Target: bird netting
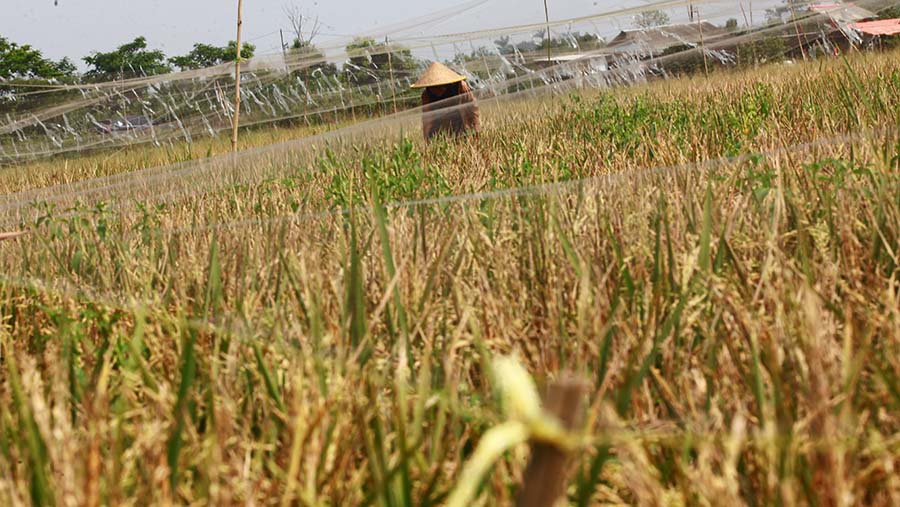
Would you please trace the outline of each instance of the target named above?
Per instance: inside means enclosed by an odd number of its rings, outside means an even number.
[[[248,231],[279,231],[269,236],[282,238],[281,229],[299,245],[316,238],[321,245],[343,224],[343,217],[362,204],[353,193],[353,174],[332,177],[331,172],[378,172],[395,164],[399,171],[415,171],[418,162],[405,159],[402,147],[383,150],[401,161],[369,160],[371,146],[418,136],[423,112],[409,86],[420,69],[412,68],[402,75],[389,58],[386,70],[377,53],[349,52],[336,47],[348,63],[366,72],[355,76],[331,76],[314,68],[335,61],[326,56],[262,57],[251,63],[245,84],[246,121],[264,124],[280,121],[326,121],[326,116],[357,114],[356,123],[317,135],[237,153],[42,187],[36,185],[0,197],[0,230],[26,229],[34,232],[18,241],[18,253],[5,259],[4,281],[88,290],[122,299],[123,292],[149,298],[157,292],[156,278],[165,279],[181,266],[180,256],[195,258],[219,234],[241,235]],[[675,75],[675,64],[733,66],[741,57],[738,53],[764,50],[758,43],[769,38],[795,41],[807,35],[807,50],[839,43],[839,26],[827,14],[813,13],[784,24],[721,32],[707,31],[703,20],[696,21],[697,35],[680,25],[622,31],[617,38],[595,46],[586,43],[587,27],[603,19],[626,20],[642,10],[627,10],[553,24],[551,34],[573,36],[568,50],[529,47],[520,43],[543,27],[536,25],[430,38],[418,44],[412,36],[402,42],[412,52],[423,50],[462,54],[462,44],[469,48],[468,56],[452,63],[475,84],[487,129],[519,128],[541,112],[542,99],[580,88],[599,89],[626,86]],[[166,143],[208,135],[230,128],[230,67],[221,67],[177,75],[147,77],[129,84],[109,83],[78,91],[79,99],[34,111],[30,120],[24,115],[5,150],[24,154],[42,143],[52,155],[67,147],[77,151],[143,143]],[[701,174],[713,169],[738,170],[768,156],[778,160],[795,156],[813,162],[819,155],[836,156],[851,148],[856,153],[897,142],[895,130],[799,140],[764,153],[748,149],[730,157],[713,152],[672,165],[640,165],[623,149],[615,170],[606,171],[597,160],[584,179],[571,175],[547,183],[513,179],[497,188],[446,188],[384,203],[385,209],[408,210],[478,207],[493,199],[510,202],[551,195],[566,203],[569,195],[612,194],[642,179],[658,185],[677,175]],[[151,119],[151,126],[112,134],[93,131],[106,107],[121,107],[122,116],[142,114]],[[280,255],[279,247],[255,244],[261,265]],[[143,286],[129,278],[131,272],[152,273],[154,282]],[[57,117],[68,118],[65,137],[52,124]],[[708,7],[721,6],[726,15],[735,9],[724,2],[708,2]],[[587,157],[593,153],[590,147],[578,148]],[[523,161],[509,171],[528,169]],[[248,241],[264,241],[247,232]],[[351,161],[339,168],[335,160]],[[575,132],[571,142],[582,140]]]
[[[425,30],[474,13],[490,0],[478,0],[349,40],[255,57],[242,65],[240,126],[246,128],[287,122],[311,125],[349,123],[412,109],[418,104],[418,94],[409,88],[427,60],[445,61],[469,78],[481,100],[559,85],[601,88],[628,85],[666,77],[690,65],[708,68],[781,58],[785,54],[801,52],[804,57],[835,53],[839,46],[864,41],[852,25],[857,18],[838,6],[793,12],[787,23],[752,24],[742,3],[718,0],[699,1],[667,0],[557,21],[442,35],[421,35]],[[147,143],[161,146],[175,141],[188,143],[205,136],[214,137],[234,126],[234,64],[225,64],[210,68],[109,82],[29,88],[5,88],[2,98],[6,111],[0,120],[0,164],[14,164],[47,157]],[[658,9],[680,12],[688,6],[690,16],[681,23],[630,29],[616,29],[635,25],[635,17]],[[742,20],[736,25],[720,26],[708,20]],[[873,7],[873,12],[898,2],[884,2]]]

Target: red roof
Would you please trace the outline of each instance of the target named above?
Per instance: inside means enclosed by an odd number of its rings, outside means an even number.
[[[900,18],[892,19],[855,23],[850,26],[858,31],[870,35],[895,35],[900,34]]]

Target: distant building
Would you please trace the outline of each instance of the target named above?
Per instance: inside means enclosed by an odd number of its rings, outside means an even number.
[[[730,32],[709,22],[704,21],[698,23],[670,25],[644,29],[624,30],[608,43],[606,50],[607,53],[641,59],[654,57],[662,54],[668,49],[679,46],[694,46],[718,41],[723,38],[728,36]]]
[[[876,14],[866,9],[859,7],[852,3],[824,3],[809,5],[809,12],[826,16],[832,21],[837,24],[847,24],[877,18]]]
[[[795,58],[815,57],[819,55],[837,55],[863,43],[863,39],[853,27],[857,23],[877,18],[876,14],[853,3],[837,2],[811,4],[798,18],[797,22],[784,25],[791,28],[784,35],[789,47],[789,55]],[[793,30],[793,38],[789,32]]]
[[[864,45],[868,45],[882,47],[883,42],[889,38],[895,38],[900,36],[900,19],[886,19],[853,23],[849,25],[850,29],[859,35]]]
[[[849,26],[862,34],[873,37],[900,35],[900,19],[886,19],[884,20],[879,20],[854,23]]]
[[[553,69],[557,69],[562,73],[574,77],[579,74],[587,75],[608,70],[607,58],[605,54],[583,53],[576,54],[556,55],[549,57],[538,57],[529,63],[530,67],[536,70]]]
[[[150,129],[154,126],[152,120],[146,116],[128,116],[126,117],[102,120],[94,124],[95,129],[99,132],[105,134],[109,134],[119,132],[126,132],[141,131]]]

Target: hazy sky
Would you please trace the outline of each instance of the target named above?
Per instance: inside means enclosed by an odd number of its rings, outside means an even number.
[[[57,59],[67,56],[83,67],[80,59],[95,50],[107,51],[140,35],[146,36],[151,47],[161,49],[171,56],[186,53],[195,41],[222,44],[234,38],[237,0],[59,0],[56,7],[53,0],[2,0],[0,11],[0,34],[18,43],[29,44],[42,50],[46,56]],[[318,14],[325,25],[320,43],[339,36],[377,29],[471,2],[467,0],[420,1],[410,0],[244,0],[244,38],[257,45],[259,54],[278,52],[280,43],[277,30],[289,26],[282,9],[292,2],[306,11]],[[440,23],[430,25],[422,31],[430,34],[459,32],[542,21],[544,16],[542,0],[486,0],[482,4],[461,14],[447,17]],[[628,6],[652,4],[651,0],[550,0],[551,17],[558,19],[600,13]],[[704,17],[720,18],[726,15],[740,16],[736,0],[722,1],[705,7]],[[623,18],[600,26],[598,30],[612,30],[629,20]],[[674,19],[683,14],[681,9],[670,11]],[[755,7],[758,12],[766,0],[757,0]]]

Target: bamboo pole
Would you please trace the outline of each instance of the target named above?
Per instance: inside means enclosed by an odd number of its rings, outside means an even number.
[[[800,50],[804,61],[808,60],[804,41],[801,37],[801,34],[799,25],[799,21],[797,17],[793,2],[788,3],[791,11],[792,21],[794,25]]]
[[[398,111],[396,93],[395,87],[394,72],[392,62],[392,52],[389,44],[389,40],[387,36],[385,38],[385,47],[387,51],[389,71],[390,86],[391,90],[393,106],[393,111],[395,115]]]
[[[745,27],[749,30],[751,27],[751,23],[748,18],[747,13],[747,11],[745,10],[743,1],[740,2],[740,7],[745,23]]]
[[[285,44],[283,29],[279,29],[279,31],[284,65],[285,67],[285,71],[289,71],[288,60],[288,45]]]
[[[243,0],[238,0],[237,26],[236,49],[235,74],[235,87],[234,110],[233,122],[232,143],[232,152],[235,153],[238,151],[238,134],[240,114],[241,99],[240,95],[241,85],[241,63],[242,35],[242,8]]]
[[[705,77],[708,78],[709,76],[709,71],[707,55],[705,49],[705,45],[703,31],[702,19],[700,16],[699,9],[696,10],[697,18],[700,40],[701,54],[702,52],[704,67]]]
[[[740,2],[740,6],[745,20],[746,28],[748,32],[753,29],[754,24],[753,15],[753,4],[752,0],[749,3],[749,20],[748,17],[748,11],[744,9],[743,1]],[[749,43],[751,54],[750,58],[752,58],[754,68],[758,68],[758,62],[757,51],[755,42]],[[737,46],[739,53],[740,49],[740,43]],[[738,60],[740,63],[740,53],[738,56]]]
[[[549,14],[548,0],[544,0],[545,15],[547,30],[547,41],[548,49],[547,47],[548,59],[548,65],[549,67],[552,58],[551,41],[551,28]]]

